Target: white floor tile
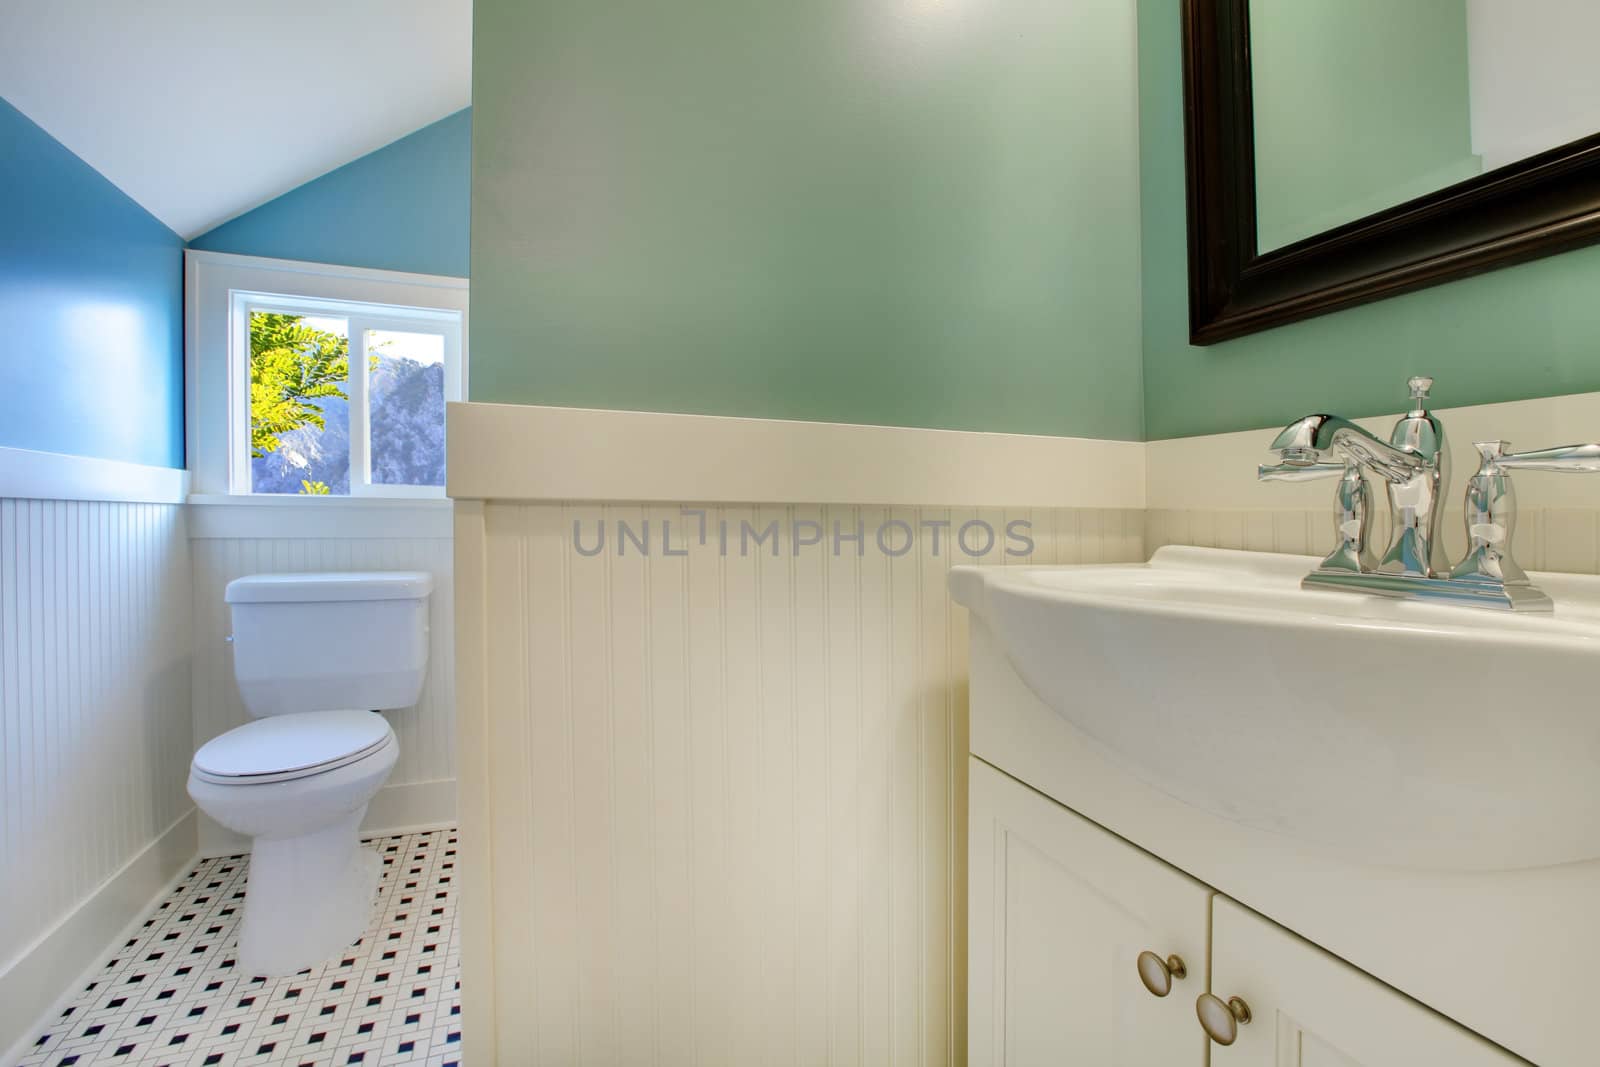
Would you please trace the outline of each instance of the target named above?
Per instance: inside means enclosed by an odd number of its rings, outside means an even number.
[[[371,926],[356,944],[318,968],[285,978],[267,979],[240,974],[235,970],[236,928],[248,873],[248,857],[202,860],[167,897],[155,904],[137,935],[111,952],[108,962],[65,1011],[38,1026],[39,1038],[17,1067],[279,1067],[407,1064],[456,1065],[460,1061],[459,958],[455,938],[455,887],[458,883],[456,830],[436,830],[369,841],[385,859]]]

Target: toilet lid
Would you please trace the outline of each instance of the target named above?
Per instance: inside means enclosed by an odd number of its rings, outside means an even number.
[[[393,734],[383,715],[362,709],[294,713],[261,718],[229,731],[204,744],[194,756],[193,768],[200,776],[213,781],[280,781],[328,771],[358,760],[384,744]]]

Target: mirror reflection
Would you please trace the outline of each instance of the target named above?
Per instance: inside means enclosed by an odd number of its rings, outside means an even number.
[[[1259,252],[1270,251],[1600,131],[1600,67],[1590,53],[1600,34],[1600,3],[1588,0],[1248,0]]]

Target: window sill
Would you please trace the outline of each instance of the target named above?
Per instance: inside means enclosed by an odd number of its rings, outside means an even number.
[[[296,494],[190,494],[186,501],[189,505],[212,506],[346,508],[404,508],[445,509],[451,506],[451,500],[443,496],[372,496],[368,497]]]
[[[275,538],[282,539],[449,539],[452,535],[452,501],[446,498],[338,497],[197,494],[187,497],[189,539]]]

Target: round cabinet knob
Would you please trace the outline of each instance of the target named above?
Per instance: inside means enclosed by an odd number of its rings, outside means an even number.
[[[1204,993],[1196,1001],[1196,1012],[1202,1028],[1213,1041],[1220,1045],[1227,1046],[1233,1044],[1238,1035],[1238,1026],[1250,1023],[1252,1016],[1248,1004],[1238,997],[1230,997],[1226,1002],[1210,993]]]
[[[1140,979],[1148,991],[1156,997],[1165,997],[1170,993],[1173,980],[1181,980],[1186,977],[1187,971],[1184,961],[1178,955],[1170,955],[1164,959],[1150,951],[1143,951],[1137,958],[1137,967]]]

